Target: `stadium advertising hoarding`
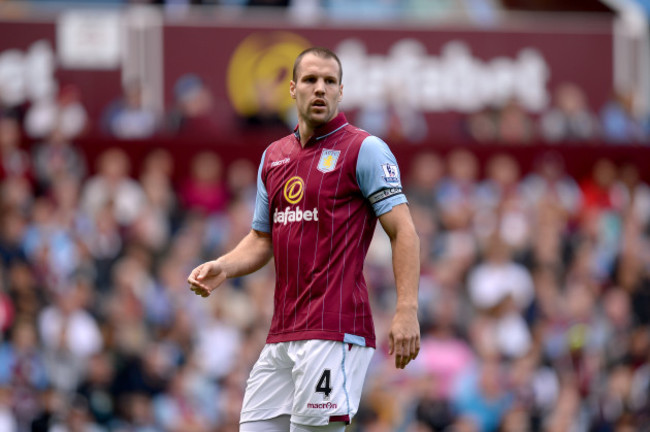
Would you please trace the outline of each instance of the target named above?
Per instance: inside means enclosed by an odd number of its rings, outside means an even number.
[[[598,110],[610,96],[613,83],[613,43],[611,24],[583,27],[577,25],[559,30],[541,25],[516,30],[454,29],[347,27],[310,28],[266,25],[262,27],[166,24],[162,28],[162,62],[164,73],[163,95],[166,107],[173,105],[175,85],[181,77],[193,73],[204,81],[214,97],[234,115],[245,116],[255,115],[262,103],[290,116],[291,102],[287,91],[293,59],[299,51],[312,44],[332,47],[341,57],[344,67],[344,109],[360,119],[366,113],[378,119],[392,110],[408,113],[406,117],[426,119],[428,137],[453,139],[458,132],[458,118],[469,113],[515,101],[535,116],[553,104],[553,93],[559,84],[567,82],[575,83],[584,90],[593,109]],[[61,62],[61,47],[57,47],[56,23],[1,23],[0,28],[0,79],[6,84],[1,97],[20,98],[15,89],[23,89],[23,97],[27,102],[53,86],[72,83],[79,87],[90,115],[99,115],[103,107],[120,94],[121,66],[79,69]]]
[[[512,31],[465,29],[451,30],[396,28],[387,29],[342,27],[324,28],[214,28],[173,26],[165,30],[165,66],[167,87],[184,74],[190,72],[200,75],[210,86],[218,98],[222,98],[241,115],[252,115],[259,106],[260,93],[273,99],[278,110],[283,111],[291,106],[287,88],[293,60],[300,50],[311,45],[327,46],[335,50],[342,59],[344,70],[344,109],[360,115],[366,112],[379,115],[395,108],[427,119],[429,136],[453,139],[458,131],[458,117],[487,108],[501,106],[513,99],[533,115],[545,111],[553,101],[553,92],[561,82],[575,83],[584,90],[593,109],[598,110],[610,96],[613,83],[612,28],[606,23],[593,28],[575,26],[564,31],[540,26]]]

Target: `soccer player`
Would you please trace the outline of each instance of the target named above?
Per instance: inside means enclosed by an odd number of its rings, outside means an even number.
[[[289,91],[297,106],[299,123],[293,133],[271,144],[264,152],[258,174],[256,208],[250,233],[231,251],[194,269],[188,278],[190,290],[205,298],[226,279],[247,275],[261,268],[273,257],[276,271],[273,318],[265,346],[248,379],[240,421],[240,432],[342,431],[358,409],[365,374],[376,345],[367,288],[362,273],[364,260],[378,220],[390,238],[397,295],[396,311],[389,331],[389,355],[395,355],[396,368],[403,368],[417,356],[420,344],[417,297],[419,277],[419,242],[401,185],[400,174],[395,158],[383,141],[349,124],[339,107],[343,92],[341,64],[337,56],[329,49],[314,47],[302,52],[295,61]]]

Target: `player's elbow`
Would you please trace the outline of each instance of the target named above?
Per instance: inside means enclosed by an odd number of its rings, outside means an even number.
[[[409,221],[409,223],[400,224],[391,237],[391,240],[395,243],[409,246],[414,249],[418,251],[420,250],[420,238],[412,222]]]
[[[420,250],[420,237],[412,223],[410,226],[406,231],[406,236],[408,237],[408,241],[417,252],[418,250],[418,254]]]

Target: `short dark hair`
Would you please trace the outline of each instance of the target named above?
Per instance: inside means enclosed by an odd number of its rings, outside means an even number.
[[[340,60],[336,54],[328,48],[320,47],[312,47],[303,51],[297,56],[293,66],[292,79],[295,83],[296,80],[298,67],[301,62],[303,57],[308,54],[313,54],[317,56],[325,59],[330,58],[334,59],[338,63],[339,69],[339,85],[342,81],[342,68]]]

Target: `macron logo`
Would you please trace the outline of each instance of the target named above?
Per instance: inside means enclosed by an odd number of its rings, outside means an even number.
[[[290,160],[290,158],[288,157],[286,158],[281,160],[275,161],[270,164],[271,167],[274,167],[282,165],[289,162]]]
[[[316,409],[336,409],[338,404],[330,402],[326,402],[328,403],[307,403],[307,408]]]
[[[276,206],[273,216],[273,222],[285,225],[289,223],[304,221],[318,221],[318,209],[308,210],[303,211],[299,208],[294,209],[296,210],[291,210],[290,207],[286,207],[284,211],[279,211]]]

